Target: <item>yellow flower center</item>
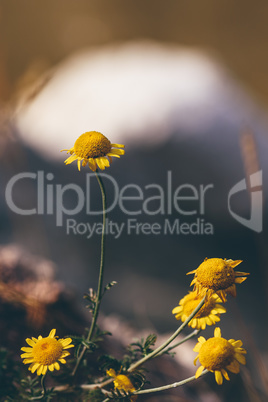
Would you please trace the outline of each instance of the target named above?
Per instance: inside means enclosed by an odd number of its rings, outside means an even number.
[[[32,354],[35,362],[44,365],[50,365],[54,363],[60,358],[62,354],[63,348],[62,344],[59,342],[54,338],[47,337],[42,339],[41,339],[37,342],[33,348]]]
[[[195,318],[200,318],[208,316],[211,312],[214,307],[215,307],[216,303],[214,298],[208,298],[210,299],[206,300],[204,304],[195,316]],[[202,298],[193,298],[192,294],[188,294],[189,300],[187,300],[183,306],[183,310],[186,315],[189,316],[194,310],[198,305],[201,302]]]
[[[211,371],[220,370],[227,367],[233,360],[235,352],[234,348],[230,342],[223,338],[218,337],[214,337],[207,340],[201,347],[199,353],[199,360],[202,366]]]
[[[196,272],[196,276],[199,283],[203,286],[209,289],[213,289],[215,291],[219,290],[226,289],[232,285],[235,281],[235,273],[233,269],[225,260],[218,258],[212,258],[206,260],[197,268]]]
[[[81,135],[76,141],[74,145],[74,153],[79,157],[85,159],[102,157],[107,155],[111,150],[111,143],[104,135],[100,133],[95,131],[90,131],[92,132],[87,132]]]

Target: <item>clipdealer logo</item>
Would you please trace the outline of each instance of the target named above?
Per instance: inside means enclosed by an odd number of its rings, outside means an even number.
[[[163,187],[156,183],[147,184],[143,187],[133,183],[127,184],[121,188],[112,176],[102,173],[102,179],[107,181],[111,190],[110,204],[107,206],[106,213],[117,207],[129,218],[125,222],[119,223],[107,219],[106,233],[118,238],[125,230],[127,234],[159,235],[157,234],[210,235],[214,233],[213,225],[205,220],[206,205],[207,199],[214,188],[213,184],[195,186],[188,183],[175,187],[172,181],[172,172],[168,171]],[[102,228],[102,223],[77,222],[74,217],[82,211],[87,215],[97,216],[102,214],[102,210],[93,210],[92,201],[94,194],[91,188],[95,175],[91,173],[86,173],[86,184],[84,189],[74,183],[64,185],[53,183],[54,175],[50,173],[45,174],[42,170],[36,173],[26,172],[18,174],[12,177],[7,184],[5,194],[7,205],[14,213],[25,216],[34,215],[55,215],[56,226],[60,227],[66,224],[66,233],[82,235],[90,238],[94,234],[101,234]],[[262,183],[262,171],[250,175],[251,215],[248,220],[234,212],[231,207],[231,198],[237,193],[243,191],[247,188],[245,178],[233,186],[228,195],[227,200],[228,209],[231,216],[241,224],[259,233],[262,231],[262,191],[260,187]],[[18,198],[13,196],[17,185],[24,185],[24,180],[31,180],[37,191],[36,199],[34,207],[27,209],[20,207]],[[162,225],[158,222],[140,222],[135,217],[142,216],[160,216],[167,217]],[[71,198],[74,204],[71,208],[66,206],[66,200]],[[174,221],[174,214],[179,215]],[[190,218],[185,222],[185,216]]]
[[[213,184],[195,186],[187,183],[175,187],[172,178],[172,172],[168,170],[165,182],[162,186],[156,183],[151,183],[142,187],[133,183],[127,184],[120,188],[117,182],[112,176],[102,173],[102,178],[109,187],[109,203],[105,212],[109,212],[116,208],[128,217],[124,228],[128,234],[142,234],[146,235],[153,234],[213,234],[213,225],[205,220],[205,208],[208,195],[213,188]],[[92,182],[96,179],[94,173],[87,173],[85,177],[86,182],[83,188],[76,184],[72,183],[64,185],[56,184],[52,173],[45,174],[42,170],[36,173],[26,172],[18,174],[11,178],[7,184],[5,193],[7,205],[14,213],[26,216],[31,215],[55,215],[56,226],[60,227],[66,224],[67,234],[74,233],[91,237],[92,233],[101,234],[102,224],[85,222],[78,222],[74,217],[82,211],[87,215],[94,216],[102,215],[102,209],[94,210],[92,199],[95,195],[92,189]],[[28,179],[36,188],[36,198],[34,207],[26,209],[21,207],[18,199],[14,196],[17,185],[19,189]],[[173,220],[167,218],[159,229],[159,222],[140,222],[134,217],[145,216],[160,216],[169,217],[173,214]],[[107,220],[107,227],[112,234],[118,225],[114,222]],[[67,207],[70,197],[72,201],[72,207]],[[190,217],[190,223],[185,221],[184,217]],[[174,220],[174,213],[180,218]],[[123,232],[117,229],[118,236]]]
[[[261,233],[263,229],[263,202],[262,179],[262,172],[261,170],[254,173],[249,176],[249,188],[247,188],[247,184],[245,179],[242,180],[235,184],[229,192],[228,197],[228,209],[231,215],[240,223],[244,226],[258,233]],[[251,210],[249,220],[243,217],[234,212],[231,208],[231,200],[232,196],[246,190],[248,190],[250,197]]]

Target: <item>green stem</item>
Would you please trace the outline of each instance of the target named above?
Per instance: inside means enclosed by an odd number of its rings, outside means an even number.
[[[193,376],[179,382],[177,382],[160,387],[143,390],[134,392],[133,394],[135,395],[152,393],[157,392],[159,392],[173,388],[175,388],[185,384],[192,381],[196,379],[196,378],[197,377]],[[208,370],[205,369],[202,373],[198,378],[208,373]]]
[[[179,346],[193,337],[197,336],[200,333],[201,329],[197,330],[197,329],[191,333],[180,341],[175,344],[164,350],[158,354],[158,357],[162,355]]]
[[[106,195],[104,185],[102,180],[100,176],[96,170],[95,174],[101,191],[102,198],[103,218],[102,232],[101,243],[101,253],[99,273],[98,288],[97,290],[96,301],[91,324],[86,340],[88,343],[91,339],[95,329],[98,317],[102,296],[103,278],[104,268],[105,246],[105,237],[106,215]],[[77,370],[80,363],[83,358],[87,348],[84,346],[77,360],[76,365],[72,373],[73,377]]]
[[[132,372],[140,366],[144,364],[147,360],[149,360],[153,358],[161,352],[173,341],[188,324],[199,310],[200,310],[203,305],[205,301],[206,296],[204,296],[204,297],[199,304],[187,319],[173,334],[169,339],[157,348],[152,352],[133,364],[129,367],[128,372]]]
[[[45,375],[41,375],[40,386],[41,384],[42,390],[42,394],[40,396],[34,397],[29,398],[29,400],[33,401],[36,400],[42,400],[46,395],[46,389],[44,381],[45,379],[46,373]]]

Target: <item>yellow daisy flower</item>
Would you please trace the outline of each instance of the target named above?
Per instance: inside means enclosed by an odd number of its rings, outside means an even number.
[[[29,369],[33,374],[37,369],[37,375],[45,375],[48,368],[50,371],[54,371],[54,369],[59,370],[60,368],[58,361],[65,365],[66,362],[65,357],[71,354],[67,350],[64,350],[75,346],[69,344],[72,342],[72,338],[58,339],[58,341],[55,337],[56,329],[52,329],[47,337],[43,339],[41,335],[37,338],[32,337],[32,339],[28,338],[26,340],[27,344],[31,347],[22,347],[21,350],[25,352],[21,356],[21,358],[25,358],[23,361],[24,365],[30,363]]]
[[[197,269],[187,273],[188,274],[195,274],[193,281],[192,280],[191,285],[194,285],[194,289],[199,294],[204,296],[207,292],[209,298],[213,293],[217,293],[224,303],[226,300],[226,294],[230,294],[234,297],[236,297],[236,284],[241,283],[247,279],[244,275],[249,275],[249,273],[234,271],[235,267],[243,261],[241,260],[236,260],[234,261],[230,259],[213,258],[209,259],[206,258]]]
[[[223,381],[223,375],[226,380],[230,380],[226,370],[227,368],[230,372],[239,373],[240,369],[239,363],[245,365],[246,361],[244,354],[247,353],[245,349],[241,347],[243,342],[240,340],[235,341],[234,339],[227,340],[221,337],[221,330],[217,327],[214,331],[214,337],[207,340],[202,336],[198,338],[198,342],[193,350],[199,353],[194,362],[195,366],[198,359],[202,365],[197,370],[195,376],[197,379],[205,369],[215,373],[215,379],[218,384],[221,385]]]
[[[64,163],[69,164],[76,160],[77,160],[78,169],[80,170],[82,160],[82,166],[86,166],[88,164],[90,169],[95,172],[98,166],[102,170],[109,166],[112,161],[112,157],[120,158],[121,155],[124,155],[125,151],[117,148],[124,148],[124,145],[120,144],[112,144],[104,135],[99,132],[94,131],[90,131],[83,134],[76,140],[73,148],[61,150],[66,151],[72,155],[66,159]]]
[[[115,389],[127,391],[125,392],[133,392],[136,390],[131,381],[126,375],[122,375],[120,374],[116,375],[116,373],[114,369],[109,369],[106,374],[114,378],[114,381],[113,381]],[[133,395],[130,399],[132,402],[136,401],[137,397],[138,396]]]
[[[219,315],[226,312],[226,309],[220,304],[221,300],[218,295],[214,294],[211,297],[206,299],[204,304],[194,317],[188,324],[190,327],[204,330],[206,327],[206,325],[213,325],[220,320]],[[192,291],[179,301],[179,305],[172,310],[172,312],[175,316],[177,320],[186,321],[187,319],[194,310],[196,308],[203,298],[203,296],[198,295],[196,291]]]

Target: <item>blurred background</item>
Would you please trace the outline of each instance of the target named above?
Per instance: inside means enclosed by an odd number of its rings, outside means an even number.
[[[72,147],[77,137],[85,131],[99,130],[113,142],[126,144],[126,155],[104,172],[115,179],[120,189],[131,183],[143,189],[147,197],[155,196],[144,187],[151,184],[160,185],[167,194],[167,173],[171,171],[173,192],[182,184],[189,184],[200,190],[201,185],[212,185],[206,196],[204,214],[181,216],[174,208],[169,216],[165,208],[164,214],[128,216],[117,207],[110,212],[109,220],[122,224],[132,217],[139,222],[164,225],[166,218],[190,224],[202,219],[213,227],[213,233],[149,235],[123,232],[117,239],[111,233],[107,237],[105,283],[115,279],[118,283],[107,295],[103,304],[103,323],[117,332],[115,323],[126,323],[139,331],[149,328],[161,334],[174,331],[177,325],[170,311],[188,291],[191,279],[184,274],[194,269],[208,256],[244,260],[237,270],[251,272],[248,280],[238,287],[237,299],[228,299],[226,317],[221,318],[222,335],[228,338],[242,339],[248,351],[248,364],[241,377],[219,388],[209,378],[201,381],[208,384],[213,400],[267,401],[268,306],[267,291],[267,186],[266,182],[268,142],[267,119],[268,100],[267,3],[261,0],[256,8],[251,1],[199,2],[173,1],[75,0],[37,2],[33,0],[0,0],[0,221],[2,301],[1,308],[1,333],[10,328],[2,342],[13,347],[24,335],[31,336],[28,331],[50,330],[56,316],[64,330],[76,328],[78,334],[83,328],[83,303],[81,295],[91,287],[96,287],[99,259],[100,236],[96,233],[89,239],[84,235],[67,232],[67,215],[61,226],[57,225],[55,213],[24,216],[14,213],[7,202],[5,193],[7,185],[16,174],[44,172],[44,185],[64,186],[74,182],[85,190],[87,169],[78,172],[75,164],[64,166],[65,157],[59,150]],[[262,201],[256,207],[261,215],[262,228],[257,231],[238,222],[228,208],[228,194],[237,183],[245,179],[249,189],[250,175],[262,171]],[[27,209],[34,208],[37,203],[38,180],[17,181],[12,194],[15,205]],[[233,213],[250,220],[252,194],[246,190],[233,196],[231,206]],[[202,400],[200,390],[196,392],[173,391],[174,400]],[[86,214],[84,209],[73,217],[77,222],[98,223],[101,217]],[[90,190],[92,209],[99,209],[100,199],[98,186],[93,182]],[[64,195],[64,206],[72,210],[76,202],[75,194],[69,192]],[[107,178],[108,199],[112,202],[112,188]],[[42,315],[29,309],[34,300]],[[138,209],[138,202],[128,203],[129,211]],[[159,396],[158,401],[172,400],[170,395]],[[150,204],[151,210],[157,210],[159,205],[156,200]],[[214,328],[207,328],[205,336],[212,335]],[[19,318],[20,325],[19,338],[15,328]],[[78,307],[67,316],[70,305]],[[57,200],[51,195],[55,209]],[[186,200],[183,209],[189,210]],[[14,289],[21,296],[16,299]]]

